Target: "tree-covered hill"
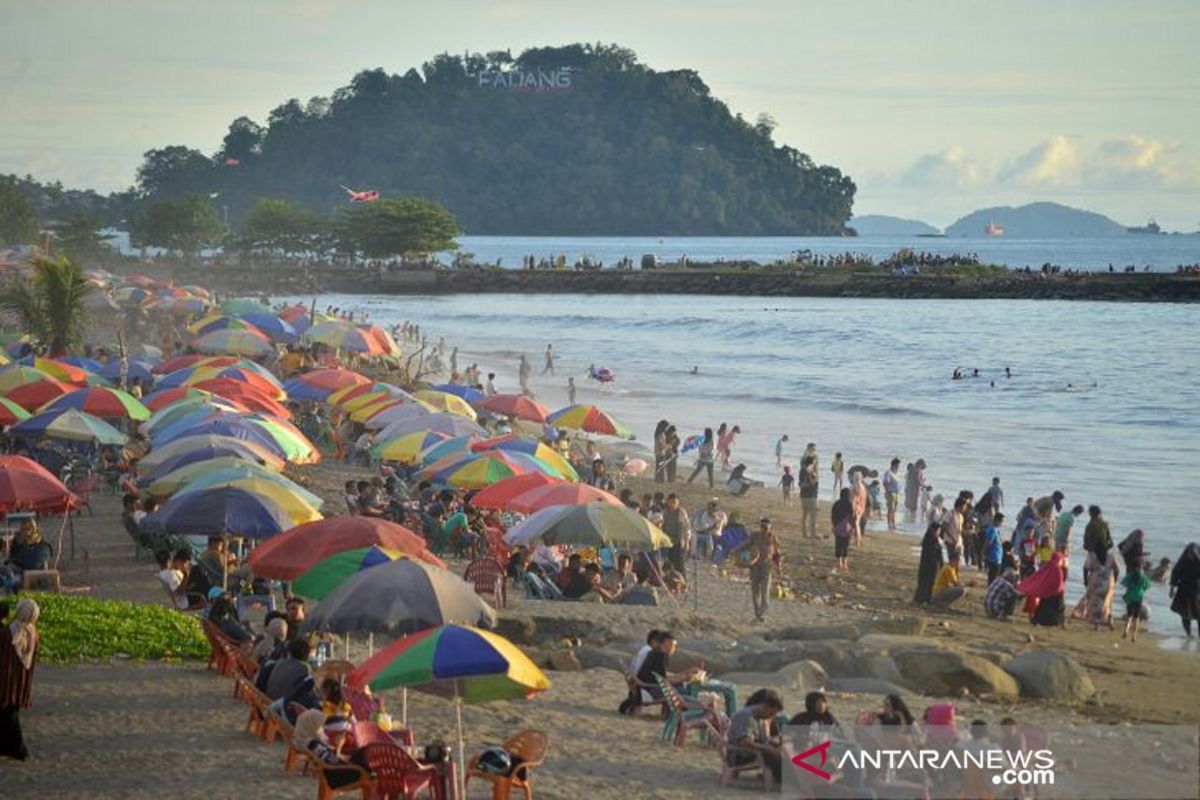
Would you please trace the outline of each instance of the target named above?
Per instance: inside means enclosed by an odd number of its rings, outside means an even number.
[[[181,145],[149,151],[138,175],[138,189],[149,199],[196,193],[218,193],[213,205],[227,206],[231,223],[236,223],[261,196],[287,198],[325,216],[348,199],[341,186],[377,190],[383,195],[416,195],[436,200],[450,210],[470,234],[843,235],[856,188],[837,168],[815,165],[805,153],[774,143],[770,118],[751,124],[714,97],[697,74],[689,70],[657,72],[640,63],[632,52],[615,46],[573,45],[529,50],[514,58],[507,51],[460,56],[442,55],[402,75],[364,70],[328,98],[291,99],[272,111],[264,127],[244,117],[234,120],[219,152],[209,156]]]

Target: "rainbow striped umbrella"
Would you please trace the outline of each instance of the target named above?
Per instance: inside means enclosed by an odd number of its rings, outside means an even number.
[[[330,347],[371,356],[378,355],[387,355],[391,352],[373,336],[349,323],[339,320],[332,320],[316,324],[304,332],[304,337],[310,341],[322,343]]]
[[[458,414],[474,421],[477,419],[477,414],[467,401],[460,397],[450,393],[432,390],[422,390],[414,393],[414,397],[441,411]]]
[[[402,555],[399,551],[390,550],[373,545],[365,548],[355,548],[337,553],[319,562],[291,583],[292,592],[301,596],[320,601],[356,574],[364,570],[394,561]]]
[[[168,406],[184,400],[201,400],[212,397],[212,393],[206,391],[184,386],[161,388],[143,398],[142,402],[151,412],[156,412]]]
[[[465,488],[483,488],[511,476],[540,472],[553,477],[563,477],[553,468],[533,457],[522,453],[510,453],[494,451],[470,455],[450,463],[436,463],[421,473],[425,478],[451,486]]]
[[[352,386],[371,383],[370,379],[354,371],[340,368],[327,368],[314,370],[290,379],[284,383],[284,388],[290,398],[302,400],[324,400],[335,391]]]
[[[193,336],[200,336],[218,330],[246,330],[266,337],[266,333],[253,324],[242,319],[225,315],[209,315],[189,325],[187,329]]]
[[[551,466],[566,480],[572,482],[579,482],[579,476],[569,462],[557,451],[538,440],[526,437],[503,437],[478,444],[475,449],[479,451],[499,450],[522,453],[533,456]]]
[[[434,444],[422,451],[419,458],[420,462],[426,465],[431,465],[443,461],[448,458],[459,460],[468,456],[474,451],[472,445],[479,441],[474,435],[465,435],[443,440]]]
[[[18,364],[10,364],[0,367],[0,394],[8,395],[11,390],[23,385],[45,380],[55,380],[52,376],[41,370],[34,367]]]
[[[98,380],[99,376],[88,370],[62,361],[40,357],[21,360],[24,365],[40,370],[56,380],[81,386],[90,385]]]
[[[277,506],[290,522],[289,528],[304,523],[324,519],[319,510],[300,496],[279,483],[260,477],[251,476],[206,482],[198,481],[186,487],[174,495],[174,498],[180,498],[196,492],[207,492],[220,489],[235,489],[242,490],[257,497],[268,499]]]
[[[243,315],[242,319],[249,323],[275,341],[290,343],[297,341],[299,337],[298,333],[293,326],[276,315],[256,312]]]
[[[148,490],[154,496],[167,496],[179,491],[194,481],[202,480],[213,474],[230,475],[258,475],[271,476],[278,475],[269,468],[233,455],[219,455],[207,460],[196,461],[161,474],[149,483]]]
[[[218,354],[234,354],[246,356],[262,356],[272,351],[272,346],[263,334],[246,330],[225,329],[211,332],[197,338],[192,345],[200,352]]]
[[[413,464],[418,462],[423,451],[441,442],[447,441],[450,437],[443,433],[422,431],[416,431],[411,433],[378,442],[372,450],[374,457],[380,461],[397,462],[407,464]]]
[[[8,432],[13,436],[44,436],[54,439],[97,443],[101,445],[121,445],[126,443],[126,436],[104,421],[84,412],[69,408],[40,413],[10,427]]]
[[[547,417],[546,422],[554,427],[562,429],[571,429],[603,435],[632,439],[637,438],[631,429],[606,412],[595,406],[587,405],[572,405],[554,412]]]
[[[41,411],[50,411],[71,408],[82,411],[103,419],[131,419],[137,421],[144,421],[150,419],[151,413],[139,400],[124,391],[102,387],[89,387],[63,395],[49,402]]]
[[[79,388],[74,385],[47,378],[18,386],[2,393],[10,400],[28,410],[32,411],[40,408],[56,398],[70,393]]]
[[[22,421],[30,417],[30,413],[16,403],[4,397],[0,397],[0,427],[12,425]]]

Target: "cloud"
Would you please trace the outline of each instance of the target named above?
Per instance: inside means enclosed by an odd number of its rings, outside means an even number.
[[[1027,187],[1063,187],[1077,185],[1081,179],[1080,160],[1075,142],[1065,135],[1055,135],[1004,165],[996,175],[997,182]]]
[[[989,182],[990,170],[986,164],[970,158],[962,146],[954,145],[938,153],[924,155],[917,159],[900,178],[900,183],[907,186],[922,187],[949,187],[966,188],[982,186]]]

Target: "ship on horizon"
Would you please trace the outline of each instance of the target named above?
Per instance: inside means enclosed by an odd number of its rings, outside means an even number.
[[[1145,226],[1126,227],[1126,232],[1133,234],[1142,234],[1157,235],[1162,233],[1161,227],[1152,217]]]
[[[1004,235],[1004,227],[993,222],[990,222],[983,228],[985,235],[990,236],[1000,236]]]

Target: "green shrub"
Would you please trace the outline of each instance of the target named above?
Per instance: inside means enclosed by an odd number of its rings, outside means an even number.
[[[37,593],[28,595],[37,601],[41,610],[38,626],[41,636],[40,659],[60,663],[111,658],[119,655],[141,660],[207,659],[209,649],[198,620],[188,615],[160,606],[134,604],[129,602],[50,593]]]

